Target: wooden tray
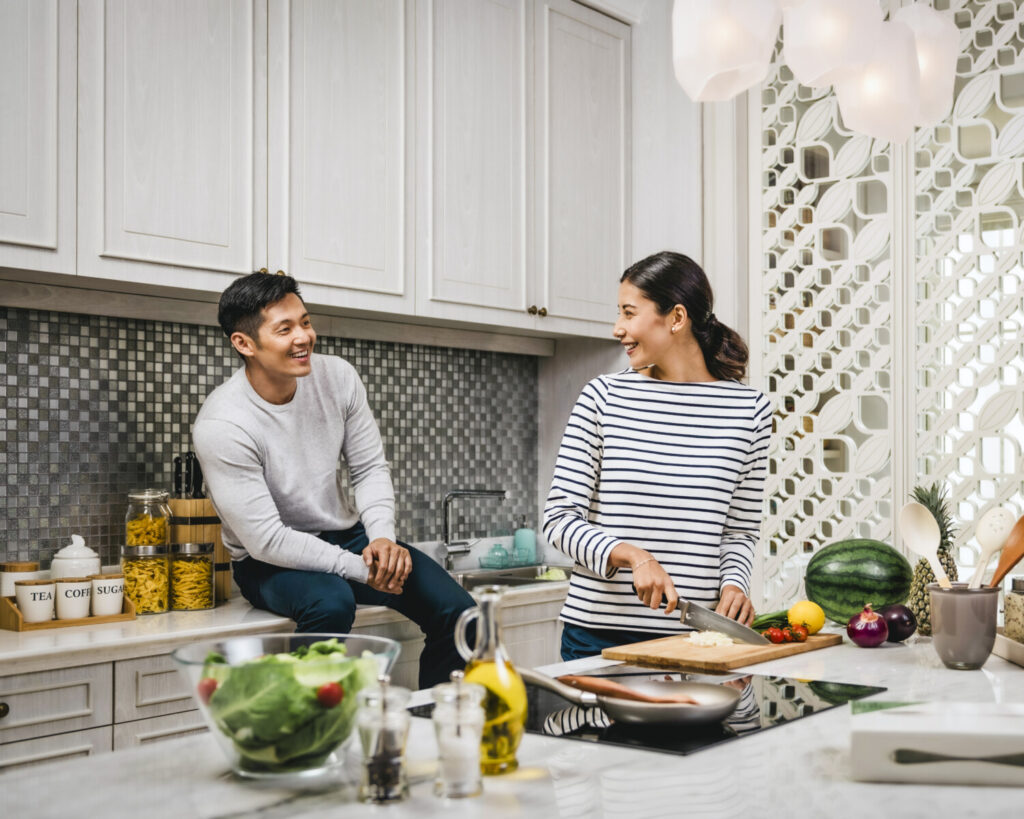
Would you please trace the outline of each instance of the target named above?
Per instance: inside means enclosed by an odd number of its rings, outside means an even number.
[[[840,644],[842,640],[841,634],[815,634],[802,643],[788,643],[765,645],[735,644],[727,646],[696,646],[691,644],[686,635],[675,635],[623,646],[604,649],[601,654],[605,659],[620,660],[636,665],[685,670],[723,672],[737,667],[749,665]]]
[[[15,597],[0,597],[0,628],[15,631],[28,631],[69,627],[73,626],[92,625],[114,622],[132,620],[136,618],[135,607],[126,594],[123,599],[123,608],[120,614],[60,620],[56,619],[35,623],[25,623],[17,606]]]

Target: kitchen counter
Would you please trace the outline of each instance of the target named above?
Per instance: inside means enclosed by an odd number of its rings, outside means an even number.
[[[20,770],[1,777],[6,814],[39,817],[68,815],[210,817],[237,815],[276,817],[345,815],[407,817],[444,813],[453,816],[708,816],[988,816],[1017,814],[1022,791],[1013,788],[903,785],[853,782],[849,776],[849,708],[841,707],[683,757],[527,734],[518,753],[522,768],[512,775],[486,779],[483,797],[447,803],[431,795],[435,748],[430,721],[414,718],[408,755],[412,784],[411,800],[385,809],[354,803],[353,766],[320,788],[286,788],[242,781],[232,776],[212,737],[200,735],[126,751]],[[1024,701],[1024,670],[993,655],[980,671],[950,671],[941,665],[928,638],[913,638],[910,645],[889,645],[868,651],[847,644],[740,669],[756,673],[888,686],[883,699],[993,702]],[[544,668],[549,673],[581,672],[611,663],[595,658]]]
[[[210,610],[137,616],[135,620],[20,632],[0,630],[0,676],[49,670],[77,665],[113,661],[166,653],[178,646],[199,640],[263,633],[292,632],[295,624],[289,619],[253,607],[237,593],[232,599]],[[549,582],[512,588],[506,592],[506,602],[520,607],[564,599],[568,582]],[[384,606],[359,606],[352,631],[406,621],[404,616]]]

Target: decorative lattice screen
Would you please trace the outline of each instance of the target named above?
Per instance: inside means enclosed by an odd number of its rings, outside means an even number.
[[[946,480],[961,531],[956,558],[961,567],[974,567],[973,523],[993,504],[1024,512],[1021,452],[1024,387],[1024,268],[1024,11],[1017,2],[936,1],[936,7],[953,10],[962,41],[954,110],[947,123],[917,132],[912,145],[894,146],[845,130],[832,91],[800,87],[777,54],[762,90],[760,107],[762,263],[750,290],[762,310],[756,340],[762,384],[777,406],[764,536],[765,606],[775,608],[802,596],[802,571],[815,549],[847,537],[870,537],[894,543],[894,517],[912,484]],[[912,325],[913,342],[901,347],[895,340]],[[893,236],[901,220],[909,228]]]

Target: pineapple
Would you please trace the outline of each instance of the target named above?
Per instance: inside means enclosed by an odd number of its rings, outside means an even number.
[[[928,508],[938,523],[940,534],[940,544],[938,550],[939,561],[951,581],[956,581],[958,577],[957,568],[951,552],[955,532],[947,498],[947,489],[937,482],[928,487],[916,486],[912,494],[913,499]],[[921,558],[916,564],[913,575],[910,594],[907,604],[917,620],[917,632],[924,635],[931,635],[930,598],[927,585],[937,580],[926,558]]]

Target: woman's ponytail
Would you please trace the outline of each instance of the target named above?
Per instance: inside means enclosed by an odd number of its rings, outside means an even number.
[[[738,333],[718,320],[713,313],[713,293],[706,274],[694,261],[685,255],[668,251],[663,251],[637,262],[625,271],[619,281],[629,281],[654,302],[660,315],[666,315],[677,305],[683,305],[690,319],[692,331],[703,354],[709,373],[717,379],[738,381],[744,378],[749,355],[747,346]]]

